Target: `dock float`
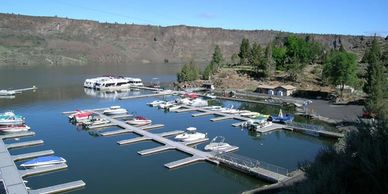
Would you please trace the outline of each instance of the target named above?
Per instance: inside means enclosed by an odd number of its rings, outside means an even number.
[[[175,147],[167,145],[163,145],[165,146],[160,146],[153,148],[140,151],[138,151],[138,154],[143,155],[141,156],[149,155],[162,152],[169,150],[171,150],[175,149]]]
[[[197,111],[197,109],[193,108],[185,108],[181,109],[175,110],[173,112],[179,113],[188,112]]]
[[[232,116],[219,116],[221,117],[217,117],[210,119],[210,120],[214,122],[219,121],[230,119],[234,119],[233,118]]]
[[[14,161],[17,161],[30,159],[42,156],[45,156],[54,154],[54,151],[52,150],[44,150],[46,151],[41,151],[29,153],[16,155],[13,155],[12,158]]]
[[[244,122],[240,122],[232,124],[233,127],[238,127],[242,126],[242,124],[246,123]]]
[[[123,129],[119,130],[118,130],[103,132],[99,134],[102,136],[112,136],[119,135],[127,133],[133,133],[133,130]]]
[[[152,140],[152,138],[146,137],[137,137],[135,138],[129,139],[117,141],[117,144],[122,145],[130,144],[139,142],[143,141]]]
[[[93,129],[106,128],[110,127],[115,126],[115,124],[109,123],[107,124],[92,125],[87,127],[89,129]]]
[[[203,157],[193,156],[191,157],[190,157],[179,160],[165,164],[164,166],[170,169],[176,168],[182,166],[193,163],[200,161],[204,161],[207,159]]]
[[[211,112],[201,112],[203,113],[198,113],[192,114],[193,117],[197,117],[204,116],[213,115],[213,113]]]
[[[165,127],[164,126],[164,124],[156,124],[152,125],[140,126],[139,129],[146,130],[154,129],[159,128]]]
[[[30,147],[40,145],[44,143],[44,141],[42,140],[33,140],[35,141],[30,141],[22,142],[14,143],[5,145],[7,150],[14,149],[28,147]]]
[[[65,192],[78,189],[83,187],[87,184],[81,180],[77,181],[75,181],[61,184],[43,188],[29,191],[29,194],[51,194]]]
[[[154,94],[146,94],[142,95],[126,96],[118,98],[121,100],[133,99],[142,98],[156,97],[161,96],[171,95],[174,93],[156,93]]]
[[[44,167],[35,168],[23,170],[20,170],[20,173],[21,177],[25,177],[40,174],[50,172],[66,169],[68,166],[65,164],[59,164],[55,165]]]
[[[180,142],[184,145],[187,146],[191,146],[199,144],[205,142],[209,140],[209,138],[203,138],[205,139],[200,139],[192,141],[186,142]]]

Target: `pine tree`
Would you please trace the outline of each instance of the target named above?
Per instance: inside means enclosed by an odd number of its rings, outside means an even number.
[[[249,40],[245,38],[243,38],[243,39],[240,46],[240,51],[238,55],[240,58],[240,65],[246,65],[248,64],[248,60],[250,53],[250,49],[251,51],[250,47]]]
[[[215,70],[216,72],[218,68],[221,67],[224,60],[223,57],[220,47],[217,44],[216,46],[213,53],[211,62],[208,65],[205,69],[202,75],[202,78],[205,79],[209,79],[212,74],[214,74]]]
[[[273,43],[269,42],[265,49],[264,56],[264,62],[263,60],[264,68],[264,73],[265,77],[271,78],[273,75],[275,68],[275,63],[272,56],[272,44]]]
[[[248,64],[253,67],[254,70],[256,74],[256,76],[259,72],[264,70],[262,56],[262,50],[259,44],[255,43],[253,43],[252,46],[248,60]]]
[[[374,38],[371,47],[365,53],[364,58],[363,56],[364,62],[368,63],[367,74],[367,82],[365,87],[365,91],[369,94],[369,98],[366,107],[367,111],[373,112],[377,112],[381,106],[383,102],[384,94],[384,87],[386,87],[386,79],[384,75],[385,68],[382,62],[381,48],[376,38]]]

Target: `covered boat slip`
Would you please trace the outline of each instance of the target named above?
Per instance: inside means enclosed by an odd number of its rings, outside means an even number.
[[[15,138],[19,138],[32,136],[36,133],[30,131],[28,132],[16,133],[0,135],[0,179],[2,179],[5,188],[8,193],[27,194],[36,193],[58,193],[81,188],[85,186],[85,183],[81,180],[58,185],[48,187],[35,190],[28,190],[23,179],[25,177],[66,169],[68,165],[64,164],[56,165],[46,167],[31,169],[19,170],[14,162],[16,161],[24,160],[42,156],[52,155],[55,151],[49,150],[36,152],[16,155],[11,155],[8,150],[13,149],[35,146],[43,144],[43,140],[38,140],[23,142],[13,143],[9,144],[5,144],[3,140],[8,139]]]

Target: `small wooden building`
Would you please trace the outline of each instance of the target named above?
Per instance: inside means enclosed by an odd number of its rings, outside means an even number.
[[[285,96],[289,96],[293,94],[296,91],[296,87],[295,87],[291,85],[259,85],[256,90],[256,92],[257,92],[270,95]]]

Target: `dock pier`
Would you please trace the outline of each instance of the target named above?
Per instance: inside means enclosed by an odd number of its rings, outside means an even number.
[[[189,157],[168,163],[164,164],[165,168],[172,169],[198,162],[205,161],[218,165],[221,164],[227,164],[225,157],[221,158],[218,152],[207,152],[199,150],[191,146],[205,142],[209,140],[208,138],[201,139],[189,142],[179,142],[166,138],[167,136],[171,136],[183,133],[184,131],[179,130],[160,133],[152,133],[146,130],[148,126],[138,127],[127,124],[123,121],[110,117],[101,113],[101,111],[96,111],[95,114],[99,115],[100,118],[110,121],[110,123],[115,125],[121,129],[115,131],[103,132],[102,131],[101,136],[105,136],[120,135],[130,133],[134,133],[140,136],[138,137],[117,141],[117,144],[124,145],[146,141],[154,141],[161,144],[161,146],[156,147],[139,151],[137,153],[142,156],[147,156],[153,154],[161,153],[170,150],[176,150],[190,155]],[[288,176],[286,175],[280,174],[275,171],[275,173],[259,165],[255,166],[255,169],[249,167],[247,164],[242,163],[234,166],[226,165],[230,167],[264,179],[268,181],[275,182],[281,181]],[[233,146],[227,150],[223,150],[223,154],[229,153],[238,149],[238,146]],[[230,116],[229,114],[228,119],[235,119],[244,120],[237,116]],[[202,109],[196,107],[191,110],[206,112]],[[222,113],[215,113],[224,116],[226,116]],[[248,171],[243,169],[251,169]],[[244,161],[242,158],[240,161]]]
[[[10,155],[9,150],[13,149],[17,149],[40,145],[44,143],[43,140],[38,140],[5,144],[4,139],[21,138],[32,136],[36,133],[30,131],[26,131],[28,132],[15,133],[0,135],[0,177],[7,192],[11,194],[21,194],[58,193],[65,192],[81,188],[85,186],[85,184],[82,180],[70,182],[62,184],[34,190],[27,189],[25,182],[23,178],[40,174],[66,169],[68,166],[65,164],[61,164],[45,167],[30,169],[19,170],[14,162],[29,159],[41,156],[51,155],[55,153],[53,150],[40,151],[36,152],[16,155]]]

